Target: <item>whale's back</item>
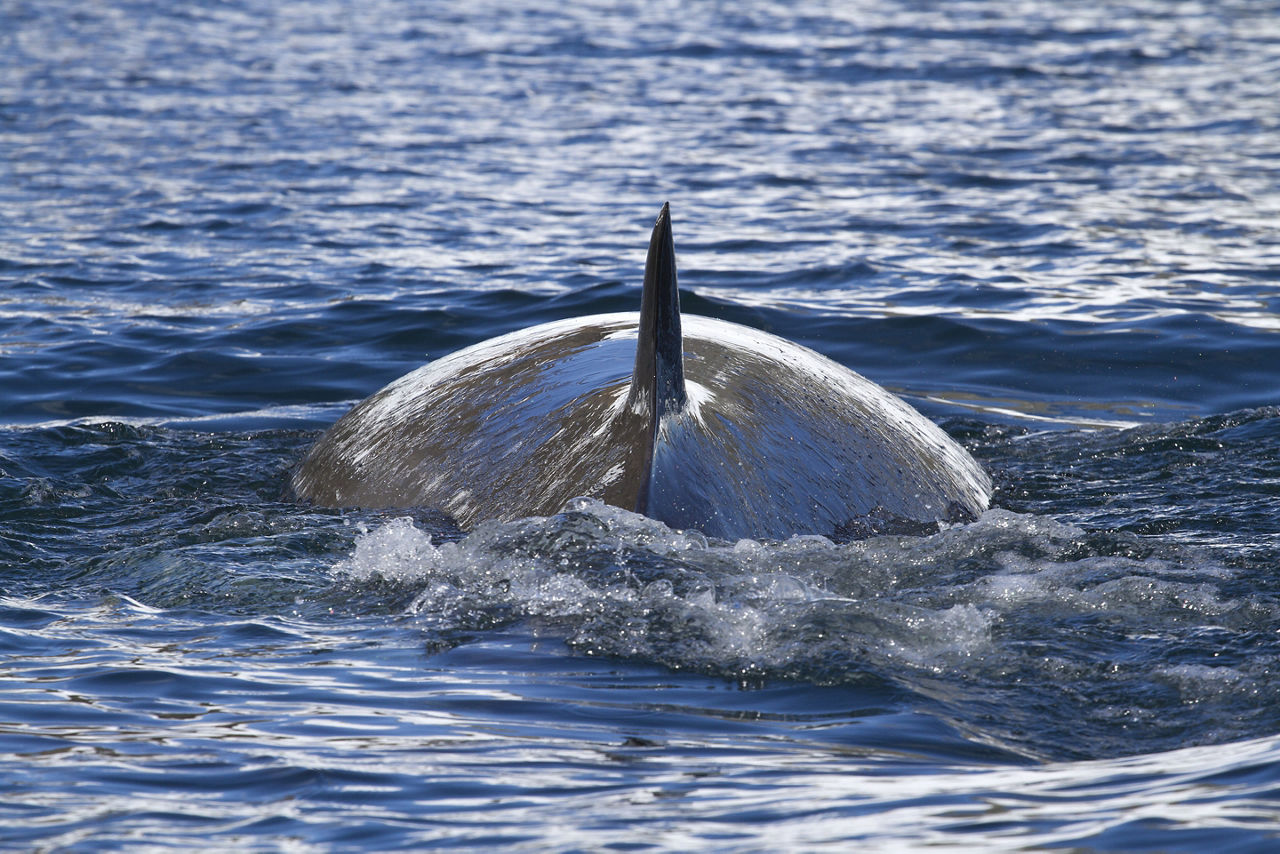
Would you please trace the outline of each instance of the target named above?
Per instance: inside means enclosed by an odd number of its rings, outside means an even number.
[[[586,317],[540,325],[474,345],[412,372],[352,408],[313,447],[291,482],[298,497],[328,506],[423,507],[443,510],[467,528],[482,520],[553,514],[574,497],[586,496],[718,537],[782,537],[796,533],[846,534],[908,524],[973,519],[987,507],[991,486],[980,466],[942,430],[892,394],[852,371],[793,342],[739,325],[697,316],[681,316],[668,208],[664,206],[651,239],[640,312]]]

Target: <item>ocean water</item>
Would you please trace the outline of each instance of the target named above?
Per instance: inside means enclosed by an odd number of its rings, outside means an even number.
[[[533,850],[1273,850],[1280,835],[1280,8],[1276,2],[959,2],[523,3],[10,2],[0,2],[0,848],[19,850],[379,850],[445,847]],[[352,403],[431,358],[534,322],[637,307],[648,227],[670,200],[686,310],[776,332],[826,354],[903,396],[971,450],[998,483],[992,511],[931,536],[722,542],[585,500],[555,516],[460,530],[436,513],[335,512],[291,503],[284,483],[312,441]]]

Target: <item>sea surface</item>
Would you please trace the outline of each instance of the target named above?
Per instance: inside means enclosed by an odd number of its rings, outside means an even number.
[[[0,849],[37,851],[490,849],[575,851],[977,850],[1274,851],[1280,832],[1280,3],[1038,0],[722,2],[97,2],[0,0]],[[585,500],[554,516],[460,530],[433,512],[341,512],[294,504],[285,483],[311,442],[354,402],[434,357],[534,322],[636,308],[649,228],[665,200],[672,208],[685,310],[778,333],[826,354],[904,397],[971,450],[998,484],[989,513],[929,536],[722,542]]]

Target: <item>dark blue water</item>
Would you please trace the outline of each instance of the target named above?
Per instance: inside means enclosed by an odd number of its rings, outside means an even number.
[[[374,2],[71,3],[0,3],[0,847],[43,850],[423,848],[841,850],[852,848],[1271,850],[1280,829],[1280,5],[1273,3],[824,3],[466,4]],[[432,357],[533,322],[636,307],[648,226],[671,200],[686,310],[764,328],[818,349],[902,395],[969,447],[998,481],[993,511],[931,537],[722,543],[596,504],[463,534],[435,515],[322,512],[288,503],[282,486],[307,447],[349,404]]]

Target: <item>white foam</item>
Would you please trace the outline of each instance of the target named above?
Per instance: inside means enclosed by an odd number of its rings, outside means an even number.
[[[553,618],[566,643],[581,654],[619,656],[730,675],[775,674],[822,680],[834,674],[889,673],[927,693],[940,677],[959,695],[1009,686],[1011,672],[1029,684],[1053,684],[1098,678],[1097,646],[1077,641],[1077,626],[1103,619],[1109,635],[1119,631],[1138,645],[1168,630],[1223,624],[1222,632],[1247,631],[1267,614],[1249,614],[1206,578],[1203,555],[1197,555],[1194,574],[1170,557],[1135,557],[1123,546],[1114,554],[1089,553],[1086,532],[1048,518],[990,510],[975,524],[951,527],[930,537],[893,536],[840,545],[820,537],[796,537],[784,542],[710,543],[698,533],[673,531],[657,521],[589,499],[576,499],[558,516],[483,524],[457,543],[437,545],[408,518],[395,519],[358,535],[354,551],[334,569],[351,583],[390,581],[416,588],[406,612],[434,628],[467,630],[501,621]],[[1239,668],[1158,663],[1129,672],[1107,671],[1106,679],[1176,686],[1190,702],[1240,688]]]
[[[428,577],[441,561],[441,549],[434,545],[430,535],[417,528],[411,518],[405,517],[391,520],[371,531],[366,531],[357,537],[353,554],[335,566],[335,571],[360,581],[379,577],[396,582],[407,582]]]

